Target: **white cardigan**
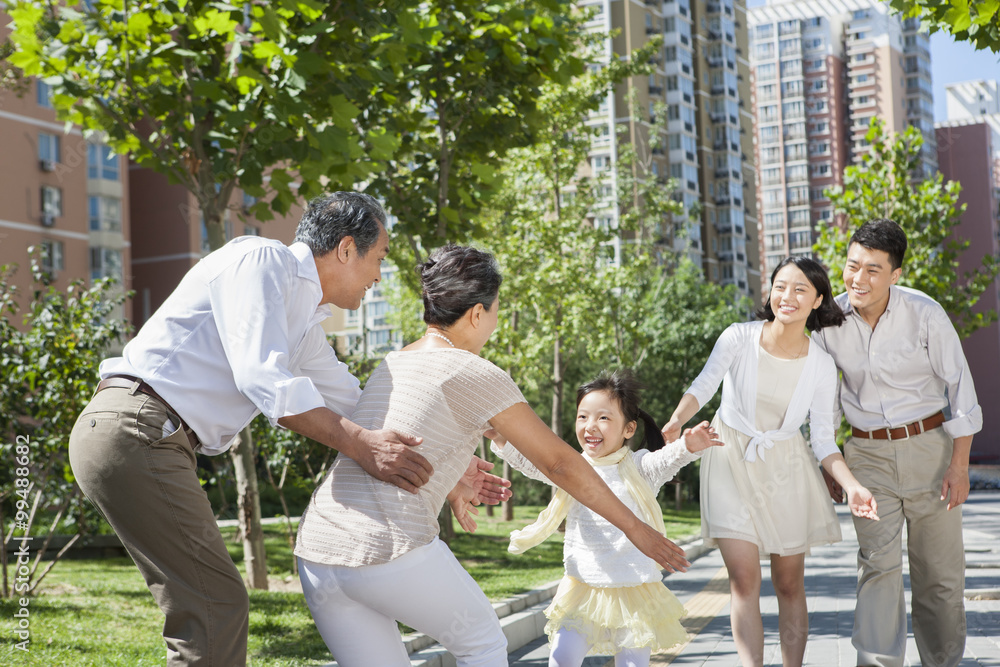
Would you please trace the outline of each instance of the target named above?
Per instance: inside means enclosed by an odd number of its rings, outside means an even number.
[[[764,320],[730,325],[719,338],[704,368],[686,392],[694,396],[701,407],[717,392],[719,384],[723,383],[722,401],[719,412],[722,422],[750,437],[745,456],[746,462],[753,462],[777,442],[793,438],[808,416],[810,423],[810,438],[813,451],[818,461],[838,451],[835,441],[835,419],[839,414],[837,407],[837,370],[832,357],[810,341],[808,355],[780,429],[761,432],[756,427],[756,407],[760,345]]]

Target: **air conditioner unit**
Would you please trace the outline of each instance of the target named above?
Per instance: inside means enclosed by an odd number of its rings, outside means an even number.
[[[56,163],[51,160],[40,160],[40,170],[47,172],[53,172],[56,167]]]
[[[42,226],[46,227],[50,227],[54,226],[55,222],[55,215],[47,212],[43,212],[41,216],[41,222]]]

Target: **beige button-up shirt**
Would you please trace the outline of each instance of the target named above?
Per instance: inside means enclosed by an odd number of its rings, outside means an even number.
[[[944,410],[947,420],[942,426],[952,439],[973,434],[981,430],[983,421],[968,363],[953,325],[941,305],[921,291],[892,285],[887,308],[874,329],[852,308],[846,292],[835,298],[847,317],[842,327],[827,327],[813,334],[811,338],[832,355],[842,374],[840,401],[849,424],[866,431],[909,424]]]

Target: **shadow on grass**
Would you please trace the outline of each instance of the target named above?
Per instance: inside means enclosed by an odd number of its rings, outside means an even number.
[[[302,595],[297,593],[285,593],[261,591],[250,591],[250,652],[252,656],[259,658],[311,661],[333,659],[316,629]]]

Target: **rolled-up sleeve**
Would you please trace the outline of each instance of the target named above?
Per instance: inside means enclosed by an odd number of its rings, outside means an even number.
[[[972,375],[959,338],[952,323],[943,309],[939,309],[928,321],[928,354],[933,371],[946,385],[950,411],[950,419],[943,424],[944,430],[952,439],[972,435],[980,431],[983,425],[983,417],[975,389]]]

